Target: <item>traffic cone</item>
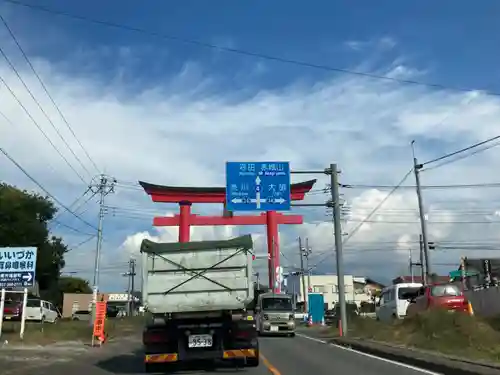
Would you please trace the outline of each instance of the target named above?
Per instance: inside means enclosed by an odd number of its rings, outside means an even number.
[[[468,303],[467,310],[470,316],[474,316],[474,313],[472,305],[470,301]]]

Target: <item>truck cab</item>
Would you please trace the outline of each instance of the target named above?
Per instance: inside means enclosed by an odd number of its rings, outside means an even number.
[[[257,329],[259,335],[271,334],[278,335],[286,335],[291,337],[295,337],[295,317],[292,298],[291,296],[284,294],[279,294],[270,292],[272,293],[261,294],[258,298],[255,313]]]

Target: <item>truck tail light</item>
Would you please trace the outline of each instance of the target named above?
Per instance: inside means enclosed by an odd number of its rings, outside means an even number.
[[[152,344],[161,343],[167,341],[165,335],[161,334],[157,332],[144,332],[143,337],[143,342],[145,345]]]
[[[235,333],[235,337],[241,339],[245,339],[249,337],[250,336],[250,332],[245,330],[241,330],[243,331],[238,331]]]

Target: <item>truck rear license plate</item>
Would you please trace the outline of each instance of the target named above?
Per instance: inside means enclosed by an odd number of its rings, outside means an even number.
[[[190,335],[188,339],[188,347],[190,348],[211,347],[212,347],[213,343],[213,339],[211,335]]]

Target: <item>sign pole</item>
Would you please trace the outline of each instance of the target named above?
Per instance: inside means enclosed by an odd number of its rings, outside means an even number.
[[[22,311],[21,320],[20,335],[21,341],[24,337],[24,335],[26,320],[26,313],[28,294],[28,288],[24,288],[23,297]]]
[[[5,303],[6,291],[3,287],[1,290],[0,309],[0,337],[2,333],[3,324],[4,312]]]

